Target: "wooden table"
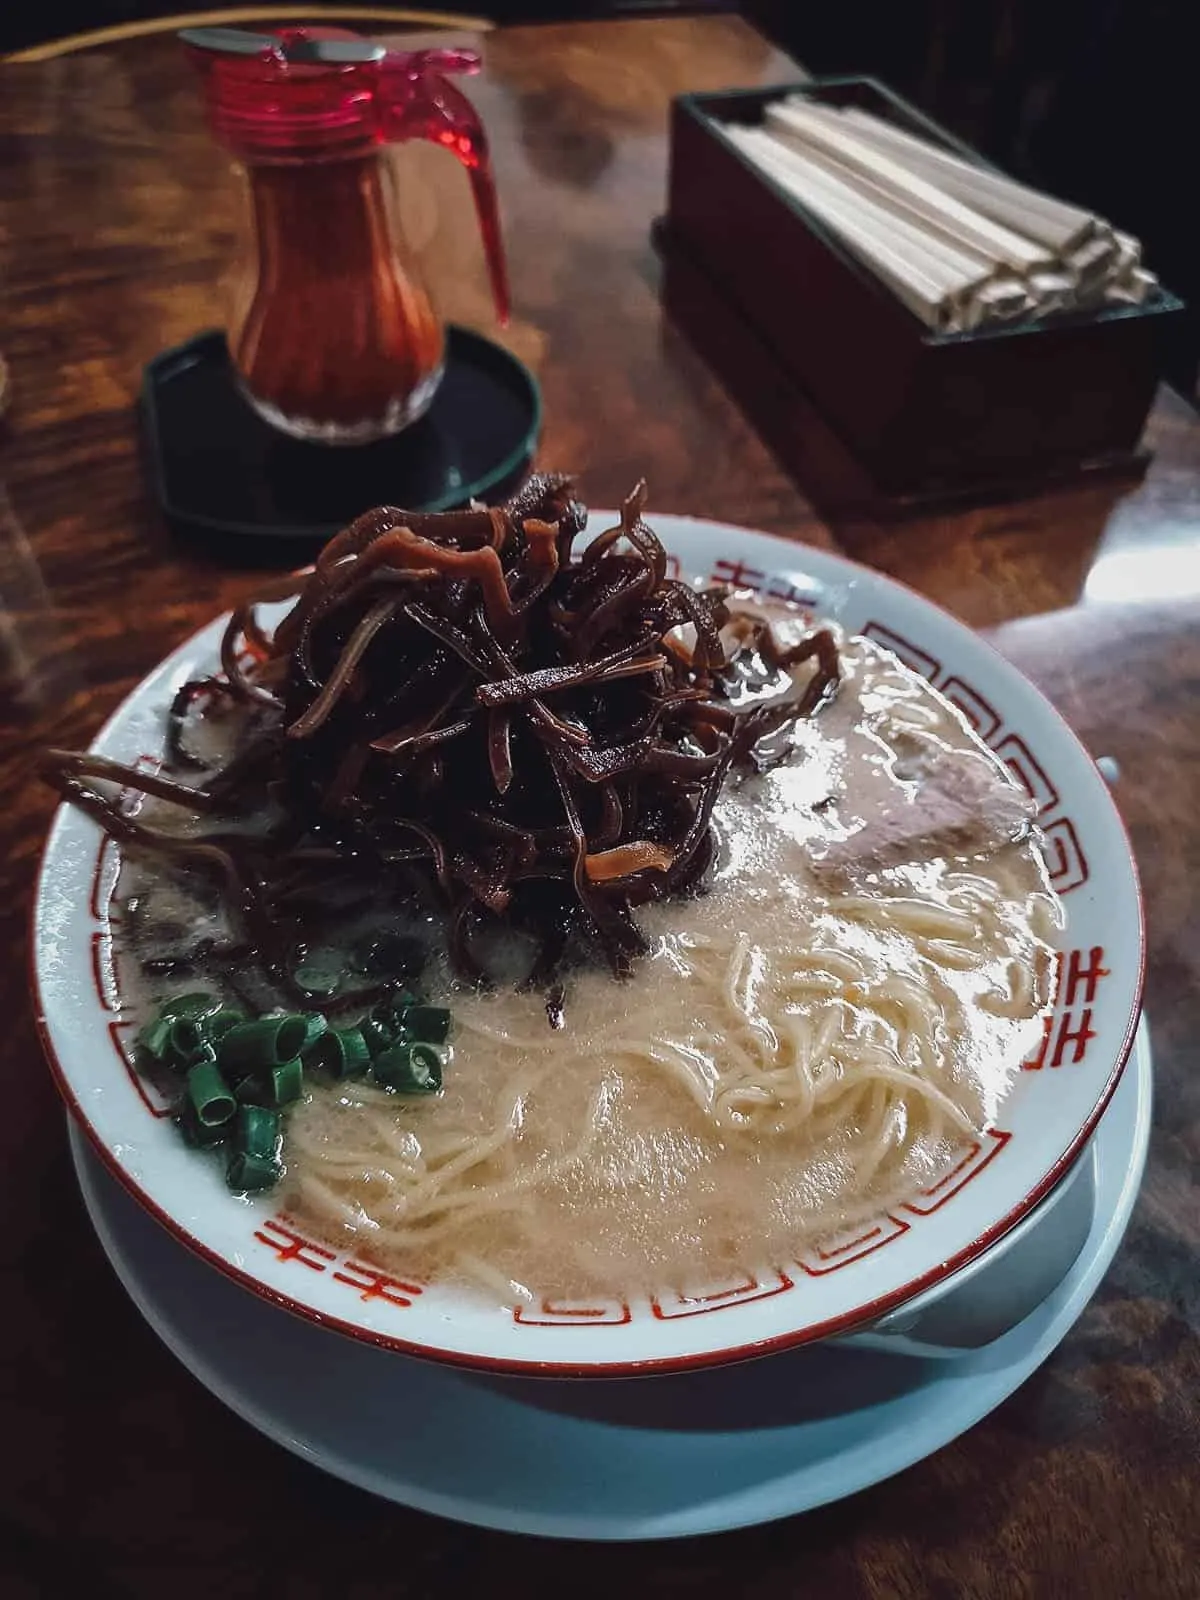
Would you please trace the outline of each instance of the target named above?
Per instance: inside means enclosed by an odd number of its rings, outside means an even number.
[[[735,19],[565,26],[500,32],[486,42],[487,72],[473,90],[493,133],[517,302],[510,342],[539,371],[548,407],[542,461],[578,471],[593,503],[611,504],[645,471],[658,508],[711,515],[835,547],[898,575],[992,636],[1052,697],[1092,749],[1121,763],[1119,795],[1144,875],[1152,943],[1148,995],[1158,1066],[1156,1129],[1145,1188],[1123,1250],[1091,1308],[1047,1366],[986,1422],[924,1464],[839,1506],[772,1527],[677,1546],[581,1549],[487,1535],[388,1507],[323,1477],[254,1434],[186,1375],[125,1299],[84,1220],[67,1154],[62,1112],[41,1061],[26,998],[24,931],[33,873],[52,800],[30,775],[39,746],[81,743],[163,652],[258,581],[174,546],[154,521],[138,469],[133,406],[143,362],[218,316],[216,280],[230,247],[232,191],[199,120],[195,86],[171,41],[153,41],[0,72],[0,341],[11,368],[14,401],[0,449],[0,642],[6,735],[0,755],[8,848],[0,907],[4,936],[0,1171],[6,1225],[0,1249],[0,1593],[9,1596],[456,1594],[507,1578],[524,1593],[902,1596],[1110,1596],[1136,1600],[1200,1594],[1196,1458],[1200,1449],[1199,1086],[1200,966],[1200,423],[1176,398],[1164,394],[1149,429],[1156,462],[1140,487],[1093,487],[893,528],[826,526],[767,454],[695,355],[661,318],[648,227],[664,195],[666,101],[676,92],[791,77],[796,68]],[[465,193],[423,149],[411,153],[410,221],[427,266],[477,258]],[[482,267],[449,277],[449,312],[488,325]]]

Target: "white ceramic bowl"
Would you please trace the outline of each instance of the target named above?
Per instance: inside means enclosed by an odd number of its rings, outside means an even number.
[[[122,1011],[120,930],[109,913],[119,854],[90,820],[67,806],[56,815],[43,859],[34,920],[35,986],[46,1052],[62,1093],[108,1166],[172,1233],[240,1283],[289,1310],[371,1342],[466,1365],[552,1375],[621,1376],[730,1361],[862,1328],[912,1297],[948,1280],[1023,1218],[1072,1166],[1112,1093],[1133,1041],[1143,980],[1144,936],[1139,890],[1129,844],[1105,783],[1078,741],[1044,697],[973,632],[896,582],[831,555],[731,526],[658,515],[653,523],[685,574],[730,581],[796,600],[888,646],[954,701],[1036,801],[1053,880],[1066,905],[1057,1000],[1042,1055],[1031,1061],[1003,1110],[1003,1126],[988,1130],[943,1180],[849,1237],[785,1263],[759,1280],[706,1285],[693,1294],[579,1305],[550,1302],[514,1312],[488,1307],[449,1287],[403,1287],[359,1261],[306,1239],[269,1197],[239,1198],[225,1190],[218,1164],[190,1153],[128,1057],[134,1024]],[[179,683],[215,669],[220,620],[188,640],[132,693],[98,736],[93,749],[126,762],[155,760],[162,752],[164,713]],[[593,531],[613,520],[601,512],[592,518]]]

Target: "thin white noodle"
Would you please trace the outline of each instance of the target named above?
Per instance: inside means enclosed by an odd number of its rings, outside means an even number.
[[[829,911],[850,917],[875,922],[882,918],[903,927],[912,934],[931,938],[970,939],[977,934],[978,924],[975,918],[941,903],[913,898],[883,895],[878,897],[856,896],[840,897],[829,902]]]
[[[457,1260],[458,1269],[468,1279],[487,1291],[503,1304],[515,1297],[528,1305],[536,1298],[529,1288],[506,1276],[489,1263],[470,1251],[459,1252]]]
[[[707,1180],[704,1162],[728,1159],[721,1182],[786,1154],[801,1175],[821,1167],[814,1192],[836,1194],[840,1221],[877,1208],[888,1185],[945,1160],[985,1123],[995,1100],[970,1055],[980,1041],[1011,1039],[1043,1006],[1050,963],[1040,929],[1053,923],[1053,899],[1038,887],[1031,846],[1018,846],[998,868],[962,859],[935,862],[930,877],[890,875],[883,890],[833,893],[807,866],[784,902],[769,857],[743,899],[646,908],[646,928],[659,954],[626,984],[588,989],[590,1011],[568,991],[567,1030],[538,1027],[538,998],[460,993],[455,1000],[455,1098],[414,1104],[363,1087],[339,1113],[298,1107],[289,1139],[289,1202],[318,1229],[368,1234],[374,1253],[471,1280],[510,1302],[526,1283],[554,1291],[568,1280],[606,1293],[627,1287],[611,1276],[612,1246],[599,1233],[611,1201],[613,1232],[629,1214],[652,1246],[661,1204]],[[894,676],[876,678],[876,699],[864,722],[881,753],[937,744],[923,730],[944,730],[946,717],[923,686]],[[536,1276],[548,1206],[558,1219],[556,1276]],[[712,1227],[712,1260],[729,1258],[720,1221]],[[617,1204],[644,1191],[641,1216]],[[1019,1058],[1011,1049],[1001,1071],[1014,1076]]]

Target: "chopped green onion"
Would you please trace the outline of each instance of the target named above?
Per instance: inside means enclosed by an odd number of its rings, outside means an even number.
[[[304,1040],[296,1054],[300,1056],[321,1036],[328,1030],[329,1024],[325,1016],[317,1011],[305,1015],[307,1030]]]
[[[372,1059],[396,1042],[397,1034],[395,1028],[372,1016],[368,1016],[361,1019],[357,1026]]]
[[[385,1026],[396,1030],[402,1025],[404,1011],[417,1003],[417,997],[407,990],[400,988],[391,991],[383,996],[371,1009],[370,1016]]]
[[[273,1187],[282,1175],[282,1164],[278,1161],[243,1152],[233,1152],[227,1167],[226,1178],[228,1187],[235,1192],[258,1192]]]
[[[233,1078],[255,1073],[264,1073],[272,1067],[296,1059],[325,1031],[327,1024],[324,1017],[317,1013],[291,1013],[240,1023],[228,1030],[219,1041],[218,1056],[221,1066]]]
[[[137,1040],[138,1050],[153,1062],[162,1063],[168,1049],[172,1023],[166,1018],[159,1016],[145,1024],[139,1032]]]
[[[204,1060],[216,1058],[207,1034],[205,1021],[187,1017],[169,1021],[169,1042],[163,1057],[164,1063],[178,1071],[184,1071]]]
[[[373,1077],[385,1088],[404,1093],[434,1093],[442,1088],[442,1053],[432,1044],[417,1042],[394,1045],[374,1059],[372,1066]]]
[[[233,1138],[225,1176],[231,1189],[252,1193],[273,1186],[282,1175],[283,1124],[281,1110],[303,1096],[305,1067],[345,1081],[370,1072],[381,1086],[399,1093],[436,1093],[441,1089],[451,1017],[448,1009],[421,1003],[412,992],[398,986],[384,995],[358,1023],[333,1030],[319,1011],[274,1014],[251,1019],[211,994],[198,992],[174,997],[139,1032],[137,1045],[141,1058],[186,1074],[186,1092],[176,1118],[182,1137],[195,1147],[211,1147]],[[332,970],[311,961],[298,970],[297,979],[317,990],[316,974]]]
[[[214,1043],[234,1027],[241,1025],[246,1021],[244,1013],[232,1007],[223,1007],[219,1012],[206,1019],[205,1027],[208,1040]]]
[[[239,1153],[274,1161],[279,1159],[282,1139],[280,1115],[278,1111],[252,1105],[243,1105],[238,1110],[233,1128],[234,1146]]]
[[[217,1067],[217,1059],[215,1050],[210,1044],[202,1043],[189,1055],[169,1054],[165,1063],[174,1070],[186,1075],[195,1067],[202,1065]]]
[[[169,1021],[184,1018],[199,1020],[214,1015],[222,1009],[224,1004],[219,997],[207,992],[192,992],[172,997],[163,1003],[160,1009],[160,1016]]]
[[[245,1020],[241,1012],[217,1002],[214,1010],[212,996],[197,994],[178,997],[166,1003],[161,1012],[141,1029],[137,1042],[140,1055],[154,1063],[182,1073],[202,1061],[215,1057],[212,1047],[225,1033]]]
[[[194,1110],[189,1102],[185,1103],[176,1121],[185,1142],[194,1147],[207,1148],[224,1142],[232,1126],[229,1121],[213,1126],[206,1126],[199,1121]]]
[[[451,1014],[447,1008],[421,1004],[409,1005],[403,1012],[402,1019],[403,1029],[409,1038],[440,1045],[445,1042],[450,1032]]]
[[[187,1094],[190,1107],[201,1125],[211,1128],[229,1122],[236,1110],[236,1101],[214,1060],[205,1060],[190,1068],[187,1077]]]
[[[303,1092],[303,1066],[297,1057],[289,1061],[276,1064],[262,1071],[247,1075],[237,1086],[237,1099],[244,1104],[279,1107],[299,1099]]]
[[[356,1078],[362,1076],[370,1065],[372,1051],[362,1025],[341,1029],[330,1030],[317,1039],[304,1058],[306,1066],[329,1072],[333,1077],[339,1079]]]
[[[303,1067],[299,1058],[294,1058],[271,1069],[269,1075],[269,1105],[282,1106],[299,1099],[303,1092]]]

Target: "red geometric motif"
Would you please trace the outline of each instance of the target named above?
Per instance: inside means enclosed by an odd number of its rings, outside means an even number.
[[[90,908],[94,919],[103,925],[90,934],[90,950],[94,993],[102,1010],[111,1013],[121,1012],[120,986],[117,965],[120,953],[111,930],[120,920],[106,915],[106,904],[115,889],[120,862],[116,843],[106,836],[100,842],[94,867],[90,892]],[[158,1120],[172,1115],[172,1107],[156,1094],[139,1070],[130,1047],[135,1023],[118,1017],[107,1024],[110,1043],[134,1089],[150,1114]]]
[[[551,1327],[584,1326],[620,1326],[632,1322],[632,1313],[628,1304],[622,1301],[611,1301],[595,1306],[566,1305],[544,1298],[538,1314],[521,1304],[514,1308],[514,1323],[530,1326]]]
[[[941,693],[959,711],[981,739],[988,743],[998,734],[1002,726],[1000,715],[981,694],[959,677],[951,675],[941,686]]]
[[[111,914],[110,903],[116,888],[120,865],[120,852],[115,840],[106,835],[101,838],[92,877],[89,907],[93,920],[103,923],[116,922],[120,919]],[[138,756],[132,764],[134,768],[153,774],[158,772],[162,764],[161,758],[144,753]],[[116,803],[123,812],[130,814],[142,797],[127,787],[118,793]]]
[[[811,621],[819,598],[809,591],[801,589],[785,577],[777,574],[769,577],[762,592],[765,597],[779,600],[796,607]]]
[[[890,1243],[910,1230],[911,1225],[902,1219],[888,1215],[860,1235],[812,1251],[796,1263],[809,1276],[825,1276],[867,1256]]]
[[[1083,990],[1082,998],[1088,1002],[1095,1002],[1099,980],[1110,975],[1110,970],[1101,965],[1104,958],[1104,947],[1097,946],[1091,949],[1086,967],[1082,961],[1083,951],[1074,948],[1068,953],[1065,965],[1065,982],[1063,957],[1060,953],[1057,959],[1057,983],[1064,1003],[1068,1008],[1074,1004],[1081,986]]]
[[[703,1314],[772,1297],[793,1288],[793,1280],[777,1269],[771,1276],[761,1281],[752,1275],[741,1283],[699,1295],[654,1296],[651,1300],[652,1315],[657,1319],[670,1320]]]
[[[1098,945],[1089,951],[1085,965],[1083,951],[1076,949],[1056,957],[1056,971],[1054,1011],[1044,1019],[1042,1040],[1035,1054],[1022,1063],[1023,1069],[1031,1071],[1060,1067],[1069,1056],[1070,1064],[1077,1065],[1085,1059],[1089,1043],[1097,1035],[1092,1028],[1093,1006],[1100,980],[1109,975],[1109,969],[1103,967],[1104,949]],[[1085,1002],[1079,1010],[1073,1009],[1079,1000]]]
[[[1078,1064],[1085,1059],[1088,1044],[1097,1035],[1091,1027],[1093,1013],[1091,1007],[1084,1007],[1077,1021],[1074,1013],[1068,1012],[1060,1018],[1048,1017],[1043,1022],[1043,1038],[1036,1053],[1022,1063],[1023,1070],[1040,1071],[1047,1065],[1053,1068],[1061,1067],[1068,1045],[1072,1048],[1071,1064]],[[1054,1041],[1053,1052],[1050,1048],[1052,1036]]]
[[[1103,947],[1094,947],[1085,959],[1080,949],[1058,957],[1055,1011],[1046,1021],[1045,1035],[1036,1056],[1023,1064],[1029,1070],[1081,1062],[1093,1037],[1092,1008],[1099,982],[1110,973],[1103,966]],[[960,677],[949,676],[941,691],[1005,764],[1044,814],[1059,804],[1059,794],[1019,734],[1005,732],[1001,718],[987,700]],[[92,933],[92,960],[97,997],[105,1012],[120,1011],[119,954],[110,929],[120,923],[108,910],[120,864],[118,847],[107,837],[100,842],[91,889],[91,916],[102,927]],[[778,1269],[769,1275],[694,1295],[653,1296],[650,1303],[654,1318],[671,1321],[753,1302],[791,1291],[796,1283]],[[865,1258],[907,1232],[912,1224],[890,1213],[865,1231],[810,1252],[795,1265],[806,1275],[821,1277]],[[993,1128],[967,1149],[953,1169],[902,1209],[918,1218],[938,1210],[999,1154],[1012,1135]],[[578,1305],[544,1299],[538,1309],[517,1305],[513,1322],[533,1327],[622,1326],[634,1320],[632,1310],[624,1300]],[[1052,882],[1060,894],[1089,881],[1088,863],[1069,817],[1043,823]],[[279,1261],[294,1261],[323,1274],[338,1253],[304,1237],[283,1213],[254,1230],[254,1239],[271,1249]],[[357,1260],[343,1260],[330,1275],[366,1301],[381,1300],[403,1309],[424,1291],[421,1286],[397,1279]],[[738,562],[719,560],[710,576],[712,581],[751,588],[807,609],[817,602],[787,580]],[[134,1022],[118,1019],[107,1022],[112,1045],[149,1113],[158,1119],[171,1115],[171,1106],[161,1104],[136,1066],[130,1047]],[[907,665],[935,684],[943,669],[939,660],[879,622],[868,622],[861,631],[895,653]],[[133,764],[151,772],[161,769],[161,758],[143,754]],[[122,808],[135,809],[142,797],[125,790],[117,799]],[[679,560],[668,556],[668,572],[678,577]],[[238,656],[244,666],[255,660],[245,649]]]
[[[1061,896],[1086,884],[1090,876],[1090,868],[1074,826],[1069,817],[1064,816],[1042,824],[1047,866],[1052,886]]]
[[[709,575],[709,582],[753,591],[767,598],[775,599],[797,607],[811,619],[817,600],[811,591],[801,589],[783,574],[767,574],[742,562],[719,559]]]
[[[404,1308],[412,1305],[412,1300],[423,1292],[422,1287],[388,1276],[377,1269],[364,1263],[348,1260],[343,1265],[341,1269],[333,1273],[333,1278],[361,1292],[359,1298],[365,1302],[381,1298],[392,1305]]]
[[[324,1272],[328,1262],[336,1259],[336,1253],[306,1239],[291,1226],[291,1219],[281,1213],[280,1220],[270,1219],[262,1223],[262,1229],[256,1229],[253,1238],[272,1249],[280,1262],[295,1261],[315,1271]]]
[[[90,903],[90,912],[94,921],[115,921],[111,914],[106,918],[108,904],[115,889],[120,865],[119,847],[111,836],[105,835],[101,841],[92,880]]]
[[[1020,734],[1005,729],[999,714],[980,692],[959,676],[949,676],[940,684],[941,665],[935,658],[908,639],[872,619],[860,631],[897,655],[905,664],[927,678],[954,705],[997,756],[1036,805],[1045,840],[1045,852],[1052,885],[1063,896],[1087,883],[1091,871],[1074,825],[1069,817],[1047,818],[1060,804],[1060,794]]]
[[[113,938],[110,931],[93,931],[91,939],[91,955],[94,987],[104,1011],[117,1012],[121,1010],[120,992],[117,979]]]
[[[1059,803],[1059,794],[1020,736],[1014,733],[1009,733],[992,746],[994,753],[1005,765],[1019,784],[1036,804],[1039,814],[1047,811]]]
[[[164,1119],[172,1115],[173,1107],[155,1093],[154,1089],[139,1069],[127,1045],[127,1041],[131,1040],[136,1025],[131,1020],[114,1020],[107,1023],[111,1042],[136,1092],[152,1116],[158,1119]]]
[[[906,665],[931,682],[935,682],[941,671],[941,662],[915,644],[877,621],[868,621],[861,630],[862,636],[872,639],[893,653]]]
[[[936,1183],[912,1201],[906,1203],[905,1209],[919,1215],[931,1215],[957,1194],[992,1161],[1012,1138],[1012,1134],[996,1129],[988,1129],[981,1140],[974,1140],[953,1168]]]
[[[742,562],[718,559],[709,577],[710,583],[725,584],[737,588],[760,589],[766,580],[766,574],[760,570],[749,566]]]

